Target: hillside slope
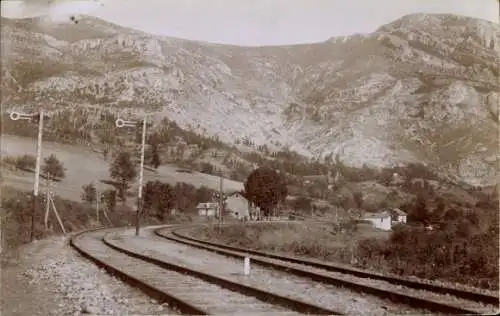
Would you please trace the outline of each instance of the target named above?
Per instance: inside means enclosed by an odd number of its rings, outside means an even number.
[[[257,144],[285,146],[307,155],[339,154],[341,159],[352,165],[368,164],[378,166],[408,161],[421,161],[438,166],[442,170],[474,184],[495,183],[497,170],[500,27],[495,24],[470,18],[447,15],[413,14],[382,26],[371,34],[333,38],[321,43],[273,47],[238,47],[154,36],[86,16],[77,24],[51,24],[38,19],[12,20],[2,18],[2,99],[5,104],[37,104],[49,108],[94,107],[100,105],[114,108],[118,112],[156,112],[155,118],[168,117],[184,127],[218,136],[227,143],[247,137]]]

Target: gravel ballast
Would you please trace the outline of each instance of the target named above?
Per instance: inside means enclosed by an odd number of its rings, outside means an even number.
[[[284,272],[253,265],[249,276],[242,275],[243,269],[243,261],[231,258],[166,240],[155,235],[152,229],[143,229],[140,237],[135,237],[132,230],[113,234],[112,240],[119,243],[121,247],[176,264],[192,268],[196,270],[227,278],[239,283],[250,285],[261,289],[338,311],[345,314],[367,315],[412,314],[424,312],[374,297],[331,285],[322,284]]]
[[[16,250],[2,255],[2,268],[1,297],[2,315],[77,315],[84,314],[115,315],[146,314],[150,315],[167,314],[176,314],[175,310],[169,309],[167,305],[160,305],[143,293],[121,282],[82,257],[69,246],[69,238],[55,237],[23,246]]]

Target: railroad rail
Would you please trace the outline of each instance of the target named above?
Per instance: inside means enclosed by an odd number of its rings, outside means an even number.
[[[135,287],[139,288],[160,302],[168,302],[182,313],[199,315],[220,314],[240,314],[244,313],[259,314],[264,313],[334,315],[343,314],[338,311],[287,297],[234,281],[202,271],[197,270],[164,258],[160,259],[150,251],[133,250],[128,247],[124,247],[124,243],[120,242],[124,229],[106,229],[94,230],[78,234],[71,239],[70,243],[78,252],[98,265]],[[131,239],[139,240],[133,235]],[[152,231],[151,236],[157,236]],[[150,242],[146,237],[145,241]]]
[[[355,268],[320,261],[289,256],[283,256],[271,253],[258,251],[211,242],[194,238],[184,233],[187,231],[201,226],[199,224],[188,227],[162,228],[155,230],[155,234],[166,239],[238,259],[249,257],[252,262],[259,265],[285,271],[292,274],[309,278],[317,282],[346,287],[400,303],[434,312],[460,314],[494,314],[498,309],[498,296],[482,293],[478,291],[472,291],[448,287],[400,277],[389,276]]]
[[[119,232],[107,235],[104,240],[107,244],[118,248],[130,255],[146,255],[159,264],[169,268],[172,264],[190,269],[194,277],[202,273],[202,278],[209,278],[216,282],[229,282],[252,288],[255,294],[264,293],[259,298],[264,299],[269,298],[269,293],[276,297],[273,301],[278,303],[282,300],[284,306],[290,307],[300,303],[319,307],[323,310],[331,310],[330,314],[380,315],[395,314],[421,314],[429,311],[399,303],[395,304],[387,299],[370,296],[334,285],[322,284],[310,278],[291,274],[286,271],[280,271],[266,267],[254,266],[250,275],[243,275],[243,260],[236,259],[172,241],[167,240],[155,234],[155,229],[144,228],[140,237],[136,237],[131,230]]]

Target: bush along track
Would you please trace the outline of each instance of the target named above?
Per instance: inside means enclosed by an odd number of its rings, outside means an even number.
[[[282,269],[300,275],[307,276],[320,282],[340,285],[381,297],[420,308],[424,308],[432,311],[448,313],[473,314],[491,313],[498,309],[498,296],[483,293],[447,287],[426,282],[384,275],[350,267],[332,264],[320,261],[280,255],[241,248],[196,239],[185,234],[186,230],[198,227],[192,226],[188,228],[158,229],[154,232],[158,235],[168,239],[229,256],[240,258],[247,256],[256,264]]]

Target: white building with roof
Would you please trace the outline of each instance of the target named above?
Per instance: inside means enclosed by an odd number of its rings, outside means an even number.
[[[249,202],[246,198],[242,193],[238,191],[228,192],[226,194],[227,197],[226,202],[226,211],[230,213],[234,217],[240,219],[245,218],[249,218]]]
[[[371,222],[375,228],[387,231],[391,230],[392,226],[392,223],[391,214],[387,212],[381,212],[377,213],[367,213],[363,218],[363,220]]]
[[[204,203],[199,203],[196,208],[197,208],[199,216],[204,216],[208,217],[215,216],[218,207],[217,203],[210,202],[206,202]]]

